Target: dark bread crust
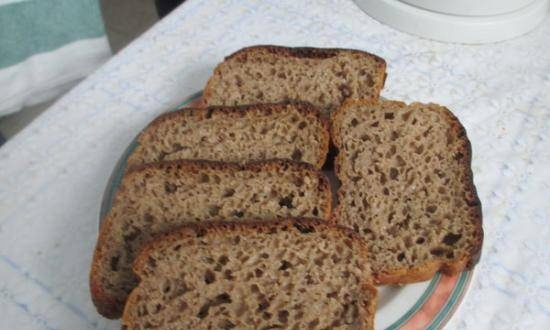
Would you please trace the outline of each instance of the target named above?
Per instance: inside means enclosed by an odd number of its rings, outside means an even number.
[[[147,276],[144,272],[147,260],[154,251],[167,247],[187,237],[201,237],[220,233],[222,234],[233,231],[239,231],[244,234],[249,233],[267,233],[277,230],[293,231],[299,234],[306,235],[314,231],[339,231],[344,236],[351,239],[358,244],[361,250],[360,253],[364,259],[368,257],[368,249],[363,239],[350,229],[317,219],[309,218],[289,218],[287,219],[267,221],[256,220],[252,220],[245,222],[223,222],[215,221],[199,223],[192,223],[184,225],[172,232],[156,236],[154,240],[145,245],[138,256],[135,260],[133,266],[133,270],[141,280]],[[363,329],[367,330],[374,329],[374,315],[376,308],[377,289],[373,286],[371,278],[365,278],[362,285],[364,296],[367,300],[367,304],[360,304],[363,310],[358,314],[363,318],[361,324]],[[130,316],[129,311],[137,301],[138,287],[135,288],[129,296],[127,300],[122,318],[122,325],[131,329],[135,321]]]
[[[378,56],[361,50],[344,48],[328,48],[306,47],[289,47],[274,45],[255,45],[253,46],[245,47],[225,57],[225,60],[229,60],[240,56],[258,51],[265,51],[273,54],[292,57],[301,58],[324,59],[333,57],[338,55],[342,52],[346,52],[355,53],[371,57],[376,61],[385,66],[386,64],[385,60]]]
[[[480,259],[483,241],[482,212],[481,205],[473,179],[473,174],[471,168],[472,153],[471,144],[466,134],[466,130],[455,115],[448,109],[436,104],[411,103],[408,108],[413,110],[421,108],[439,112],[444,115],[452,130],[461,141],[460,151],[463,153],[462,164],[466,170],[466,178],[467,192],[465,197],[467,205],[470,206],[470,219],[476,230],[476,241],[467,255],[456,256],[454,263],[450,263],[443,260],[438,260],[424,263],[412,268],[406,268],[392,269],[384,273],[374,274],[376,284],[404,284],[427,280],[439,271],[447,275],[454,275],[464,270],[473,268]],[[341,126],[348,110],[354,106],[373,106],[380,102],[397,107],[403,107],[407,106],[404,102],[384,100],[377,101],[373,100],[351,100],[346,102],[336,111],[331,114],[331,138],[337,148],[342,148],[342,137],[344,133]],[[340,153],[335,160],[335,173],[341,181],[345,179],[341,169],[342,164],[345,160]],[[334,210],[332,221],[338,223],[338,218],[342,211],[343,205],[339,203]],[[338,193],[338,200],[342,200],[346,188],[343,184]]]
[[[320,210],[319,218],[330,221],[332,210],[332,195],[329,181],[325,174],[315,169],[311,164],[295,162],[284,160],[272,160],[252,162],[243,165],[232,163],[198,160],[199,161],[183,160],[175,160],[162,162],[143,164],[130,169],[125,175],[119,189],[116,193],[114,199],[113,204],[118,203],[122,195],[128,193],[124,190],[125,182],[130,182],[133,176],[139,175],[142,173],[151,173],[158,171],[199,172],[206,169],[211,170],[225,170],[238,171],[245,170],[259,172],[280,170],[287,171],[301,171],[314,173],[319,179],[319,190],[325,193],[325,199],[327,202],[324,208]],[[93,257],[90,275],[90,289],[93,303],[100,314],[111,319],[118,319],[122,314],[123,308],[125,301],[119,299],[115,296],[109,294],[101,284],[100,270],[103,265],[103,256],[106,245],[107,234],[112,230],[113,221],[109,212],[102,222]]]
[[[204,89],[203,98],[203,104],[208,104],[208,99],[210,99],[212,93],[214,78],[220,75],[222,65],[229,61],[236,61],[240,63],[248,62],[249,57],[262,53],[272,54],[278,56],[305,59],[329,59],[344,53],[355,54],[373,59],[378,65],[380,69],[380,75],[372,78],[376,81],[382,82],[376,86],[373,86],[374,90],[374,95],[378,96],[384,86],[387,75],[386,71],[387,65],[384,59],[376,55],[361,50],[342,48],[327,48],[305,47],[289,47],[274,45],[255,45],[243,48],[225,57],[223,61],[216,66],[212,75],[209,79]]]
[[[375,315],[376,311],[377,301],[378,292],[373,282],[369,281],[363,285],[363,291],[366,292],[366,296],[368,296],[368,302],[363,305],[363,320],[364,328],[367,329],[374,330],[374,317],[370,317],[368,316]]]
[[[127,171],[141,163],[137,160],[140,155],[143,141],[149,136],[156,134],[157,129],[165,123],[176,121],[180,118],[194,118],[198,120],[220,117],[230,120],[236,118],[241,118],[249,115],[268,116],[275,112],[291,107],[303,116],[313,121],[317,121],[322,128],[319,133],[321,134],[321,146],[317,152],[318,156],[314,167],[321,168],[325,161],[328,152],[329,140],[329,124],[328,119],[321,115],[320,110],[308,102],[282,102],[278,103],[270,103],[234,106],[211,106],[207,108],[183,108],[176,111],[166,113],[159,116],[150,123],[137,137],[137,146],[129,157],[127,163]]]

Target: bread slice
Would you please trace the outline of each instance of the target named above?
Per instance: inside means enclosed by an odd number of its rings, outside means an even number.
[[[337,175],[343,184],[338,194],[339,204],[335,211],[336,221],[342,225],[351,227],[365,238],[370,250],[372,268],[378,282],[383,284],[416,282],[430,278],[439,270],[447,274],[454,274],[474,265],[479,258],[483,237],[481,207],[473,181],[471,167],[471,147],[465,131],[456,117],[447,109],[439,105],[414,103],[410,105],[392,101],[356,101],[347,103],[332,116],[332,138],[339,151],[335,166]]]
[[[187,227],[154,241],[144,249],[134,264],[134,270],[141,280],[138,287],[131,293],[124,311],[123,320],[124,330],[155,328],[175,329],[373,329],[376,290],[370,283],[370,276],[367,261],[367,249],[361,239],[349,231],[312,220],[285,220],[277,222],[246,224],[216,224]]]
[[[386,77],[386,63],[381,57],[358,50],[329,48],[293,48],[267,45],[244,48],[229,56],[215,68],[213,75],[209,80],[204,91],[206,105],[233,105],[296,100],[308,101],[327,113],[339,106],[345,99],[370,98],[378,98]]]
[[[323,219],[330,219],[332,196],[327,178],[308,164],[282,161],[267,161],[240,166],[227,163],[175,161],[149,164],[127,172],[115,197],[112,208],[103,221],[94,256],[91,273],[91,289],[93,301],[101,314],[110,318],[119,318],[127,295],[137,282],[131,270],[131,264],[141,246],[156,234],[169,231],[185,223],[212,220],[242,221],[249,218],[268,219],[283,217],[315,217]]]
[[[197,159],[243,163],[274,158],[301,161],[311,164],[318,168],[324,163],[328,150],[329,133],[327,118],[321,118],[319,110],[307,102],[281,104],[262,104],[232,107],[213,107],[206,109],[184,109],[162,115],[152,122],[138,137],[138,145],[127,161],[127,168],[156,161],[180,159]]]

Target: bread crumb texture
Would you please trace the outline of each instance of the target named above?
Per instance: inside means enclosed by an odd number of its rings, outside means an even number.
[[[127,161],[127,168],[158,161],[184,159],[195,159],[243,163],[271,159],[283,159],[306,162],[320,168],[324,162],[327,154],[329,134],[326,120],[321,119],[319,110],[310,104],[302,102],[287,104],[263,104],[247,106],[225,107],[212,107],[205,109],[185,109],[162,115],[150,124],[138,137],[138,145]]]
[[[366,256],[366,248],[360,240],[337,228],[314,221],[298,220],[256,225],[230,224],[223,226],[187,228],[145,249],[136,262],[135,269],[141,279],[139,286],[132,292],[124,312],[123,321],[125,329],[364,329],[372,329],[376,291],[365,282],[369,277]]]
[[[348,103],[334,114],[332,132],[335,143],[339,149],[337,161],[337,174],[342,183],[335,217],[340,224],[351,228],[364,237],[369,247],[373,271],[385,282],[406,282],[429,278],[438,270],[454,273],[474,264],[479,256],[482,238],[481,219],[481,206],[472,180],[470,146],[464,129],[449,110],[433,104],[407,104],[390,101],[358,101]],[[396,272],[404,275],[391,279],[391,275]],[[418,273],[412,278],[407,278],[407,272]]]
[[[92,294],[99,311],[109,317],[119,316],[127,295],[138,282],[131,269],[131,265],[140,248],[155,235],[168,232],[183,224],[214,220],[241,221],[252,218],[259,219],[272,219],[288,217],[307,217],[328,219],[331,211],[331,200],[330,189],[327,179],[323,174],[307,164],[281,161],[270,161],[240,166],[227,163],[177,161],[151,164],[127,173],[118,191],[112,208],[104,220],[96,248],[91,275]],[[117,302],[107,304],[107,300]]]
[[[256,46],[242,49],[230,56],[217,66],[205,89],[205,97],[207,105],[231,105],[300,100],[307,101],[318,107],[325,113],[329,113],[347,99],[368,98],[377,98],[384,84],[386,64],[383,59],[363,51],[344,49],[302,48],[293,48],[273,46]]]

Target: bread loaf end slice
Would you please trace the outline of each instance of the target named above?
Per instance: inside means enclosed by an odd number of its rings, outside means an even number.
[[[362,240],[350,231],[316,220],[300,219],[290,219],[273,222],[196,224],[159,238],[147,245],[134,264],[134,270],[140,279],[140,285],[131,293],[124,311],[123,320],[124,329],[130,330],[157,327],[187,329],[373,329],[376,290],[371,284],[367,256],[367,249]]]
[[[205,104],[210,105],[233,105],[298,100],[307,101],[318,107],[326,114],[337,108],[345,99],[370,98],[377,99],[384,84],[386,73],[386,63],[382,58],[364,51],[348,49],[299,47],[295,48],[269,45],[262,45],[244,48],[227,57],[215,69],[204,90]]]
[[[339,203],[335,211],[335,220],[340,224],[351,228],[364,237],[369,247],[374,275],[378,282],[383,284],[415,282],[428,279],[438,271],[448,274],[455,274],[474,265],[479,260],[483,236],[481,206],[473,181],[471,166],[471,147],[464,128],[450,111],[440,105],[415,103],[408,105],[401,102],[381,101],[349,101],[334,114],[332,120],[332,139],[340,151],[336,161],[336,172],[343,185],[339,192]]]
[[[150,124],[137,138],[137,146],[127,161],[127,168],[131,168],[142,164],[166,160],[189,159],[243,163],[272,159],[284,159],[304,162],[320,168],[325,161],[328,150],[329,132],[327,118],[321,118],[320,111],[310,103],[301,102],[297,103],[261,104],[229,107],[187,108],[161,115]]]
[[[147,164],[127,172],[115,197],[112,208],[103,221],[95,251],[90,278],[90,284],[93,301],[101,314],[110,318],[120,317],[127,295],[138,281],[131,269],[131,264],[142,246],[156,235],[170,231],[184,224],[213,220],[242,221],[252,218],[260,220],[290,217],[314,217],[326,220],[330,218],[332,198],[328,179],[309,164],[276,160],[239,165],[229,163],[180,161]]]

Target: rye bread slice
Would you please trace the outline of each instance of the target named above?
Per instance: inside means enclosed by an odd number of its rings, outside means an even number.
[[[290,217],[315,217],[323,219],[330,219],[332,196],[327,178],[308,164],[282,161],[269,161],[239,165],[227,163],[180,161],[153,163],[136,168],[127,172],[114,199],[113,205],[102,224],[94,255],[90,278],[92,298],[99,312],[109,318],[119,318],[127,295],[138,281],[131,269],[131,265],[141,246],[157,234],[167,232],[185,223],[213,220],[241,221],[252,218],[267,219]]]
[[[481,206],[473,181],[471,166],[471,148],[465,130],[456,117],[447,109],[439,105],[414,103],[410,105],[393,101],[349,101],[332,116],[332,138],[339,151],[336,161],[336,174],[343,184],[338,194],[339,203],[334,213],[335,221],[354,230],[365,238],[370,251],[370,260],[377,282],[383,284],[415,282],[431,278],[437,270],[449,274],[454,274],[474,265],[479,260],[483,236]]]
[[[296,100],[307,101],[318,107],[326,114],[339,106],[345,99],[370,98],[377,99],[384,84],[386,73],[386,63],[381,57],[359,50],[331,48],[313,48],[303,47],[295,48],[267,45],[261,45],[242,49],[227,57],[215,69],[204,90],[204,97],[206,105],[233,105]]]
[[[156,119],[138,136],[136,148],[127,160],[127,168],[158,161],[181,159],[196,159],[243,163],[271,159],[285,159],[305,162],[320,168],[324,162],[328,151],[329,134],[327,118],[321,118],[319,110],[309,103],[299,102],[300,103],[264,104],[231,107],[189,108],[180,110],[162,115]]]
[[[315,220],[299,219],[273,222],[200,224],[187,227],[157,239],[145,247],[134,264],[134,270],[141,282],[131,294],[125,308],[123,318],[123,328],[128,330],[152,328],[181,329],[373,329],[376,295],[376,289],[371,285],[367,257],[367,249],[362,240],[350,231]]]

